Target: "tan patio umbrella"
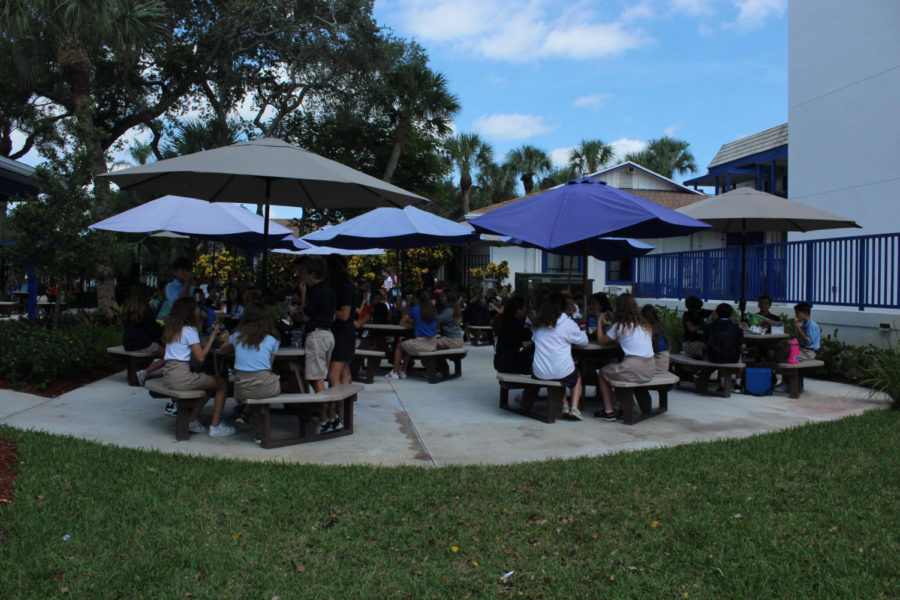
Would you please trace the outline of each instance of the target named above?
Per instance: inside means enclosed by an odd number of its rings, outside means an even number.
[[[389,206],[401,207],[416,201],[428,202],[425,198],[344,165],[275,138],[265,138],[191,154],[103,174],[123,189],[155,196],[170,194],[218,202],[256,203],[265,205],[266,235],[268,230],[270,204],[293,206],[312,209],[347,209]],[[263,276],[264,285],[266,280],[266,251],[264,247]]]
[[[817,208],[796,202],[748,187],[741,187],[680,208],[679,212],[710,224],[716,232],[742,233],[740,289],[739,305],[742,319],[746,308],[745,287],[745,234],[749,232],[805,232],[828,229],[861,227],[854,221]]]

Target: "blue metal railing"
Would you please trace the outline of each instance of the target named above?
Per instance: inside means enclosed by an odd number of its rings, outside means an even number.
[[[751,300],[766,293],[777,302],[793,302],[806,301],[816,305],[856,306],[860,311],[866,308],[900,308],[900,233],[886,234],[755,245],[746,247],[746,297]],[[705,299],[736,300],[740,295],[741,247],[723,248],[660,254],[650,254],[635,260],[636,293],[641,297],[664,298],[683,298],[691,294]]]

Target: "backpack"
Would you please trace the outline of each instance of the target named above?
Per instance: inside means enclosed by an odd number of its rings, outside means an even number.
[[[743,386],[744,392],[757,396],[769,396],[773,394],[773,372],[772,368],[745,367],[743,378]]]

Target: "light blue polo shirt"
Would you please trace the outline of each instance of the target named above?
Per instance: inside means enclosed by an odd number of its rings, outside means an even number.
[[[271,356],[278,352],[279,342],[273,336],[267,335],[261,343],[258,349],[252,348],[238,342],[238,331],[229,337],[229,341],[235,347],[235,369],[241,371],[246,371],[250,372],[271,370]]]

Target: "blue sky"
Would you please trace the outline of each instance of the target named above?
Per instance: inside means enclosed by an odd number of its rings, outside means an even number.
[[[623,153],[643,147],[647,140],[667,134],[688,141],[701,173],[722,144],[787,121],[787,0],[599,0],[576,2],[541,0],[375,0],[376,21],[402,37],[416,40],[427,50],[432,68],[448,77],[449,89],[459,97],[462,107],[454,122],[459,132],[476,132],[493,146],[499,162],[510,149],[528,143],[551,153],[555,163],[565,163],[569,150],[583,139],[600,138]]]

